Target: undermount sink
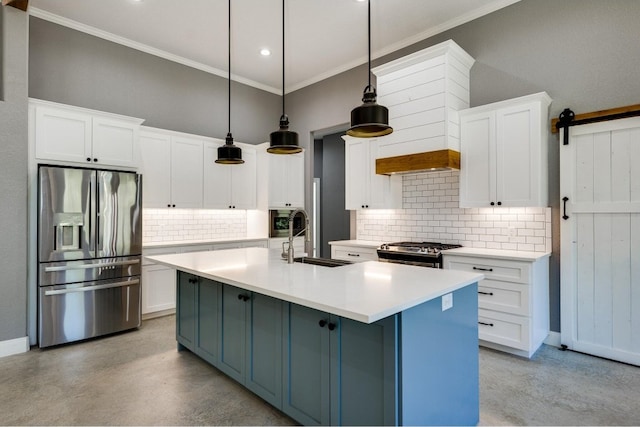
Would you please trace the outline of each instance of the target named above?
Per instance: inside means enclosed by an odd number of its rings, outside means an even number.
[[[353,263],[351,261],[332,259],[328,258],[312,257],[294,257],[294,262],[309,264],[328,267],[337,267],[347,265]]]

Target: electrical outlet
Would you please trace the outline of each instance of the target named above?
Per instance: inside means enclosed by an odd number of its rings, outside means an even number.
[[[449,309],[453,307],[453,293],[449,293],[442,296],[442,311],[448,310]]]

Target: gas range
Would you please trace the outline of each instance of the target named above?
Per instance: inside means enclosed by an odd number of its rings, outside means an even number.
[[[441,251],[461,247],[461,245],[432,242],[397,242],[393,243],[384,243],[377,250],[379,261],[414,265],[437,268],[442,268],[442,258]]]

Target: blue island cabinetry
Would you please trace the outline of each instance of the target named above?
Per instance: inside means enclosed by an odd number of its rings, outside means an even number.
[[[178,275],[176,332],[179,349],[188,349],[299,422],[306,425],[426,425],[477,424],[479,416],[477,305],[477,284],[472,284],[453,292],[453,307],[443,311],[441,298],[436,298],[370,324],[359,322],[179,271]]]

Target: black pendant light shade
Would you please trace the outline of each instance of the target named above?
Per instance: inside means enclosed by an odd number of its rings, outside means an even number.
[[[225,144],[217,149],[217,153],[218,157],[215,163],[222,164],[243,164],[241,148],[233,144],[233,139],[231,131],[231,0],[228,0],[228,58],[229,69],[228,86],[228,128],[229,130],[225,139]]]
[[[383,136],[393,132],[393,128],[388,125],[388,109],[381,105],[377,104],[376,99],[376,92],[374,87],[367,86],[364,91],[362,100],[363,104],[355,108],[351,112],[351,126],[347,133],[348,136],[365,138]]]
[[[289,130],[289,121],[288,117],[285,113],[285,26],[285,5],[283,0],[282,3],[282,62],[282,86],[283,90],[282,103],[282,113],[279,124],[279,129],[270,134],[270,145],[267,149],[267,152],[274,154],[295,154],[303,151],[298,142],[298,133]]]
[[[289,130],[289,122],[287,114],[283,114],[280,118],[280,125],[279,130],[275,131],[270,134],[270,147],[266,150],[270,153],[277,154],[292,154],[302,152],[302,148],[298,144],[298,133]]]
[[[233,144],[233,138],[231,133],[228,133],[226,137],[225,144],[217,148],[218,157],[215,163],[222,164],[241,164],[245,161],[242,158],[241,148]]]
[[[377,95],[376,90],[371,83],[371,15],[370,0],[368,0],[368,77],[369,81],[363,92],[362,104],[351,111],[351,126],[347,133],[350,137],[369,138],[387,135],[393,132],[393,128],[389,126],[388,109],[376,102]]]

